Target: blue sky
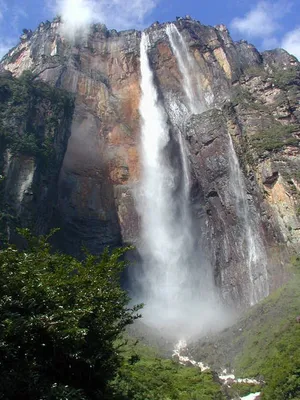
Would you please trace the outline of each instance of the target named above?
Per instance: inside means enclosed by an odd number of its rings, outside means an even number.
[[[106,23],[109,28],[124,29],[145,27],[157,20],[161,22],[174,20],[176,16],[190,15],[204,24],[214,25],[222,23],[228,26],[234,40],[244,39],[254,44],[261,50],[277,47],[283,47],[300,59],[300,0],[257,1],[249,0],[170,0],[41,0],[0,0],[0,57],[10,48],[16,44],[23,28],[35,29],[40,22],[47,19],[51,20],[57,13],[62,15],[69,30],[74,29],[80,25],[85,26],[89,23],[98,21]]]

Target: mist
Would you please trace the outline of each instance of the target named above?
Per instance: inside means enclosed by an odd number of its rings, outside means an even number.
[[[76,40],[77,38],[84,37],[88,34],[93,23],[104,23],[108,28],[112,28],[120,30],[124,29],[143,28],[146,22],[146,18],[157,5],[157,0],[150,0],[146,2],[142,0],[111,0],[107,1],[85,0],[56,0],[54,8],[54,12],[62,17],[62,34],[70,40]]]
[[[190,177],[188,161],[182,132],[173,128],[180,125],[177,120],[181,119],[181,115],[176,113],[176,108],[172,99],[167,110],[159,97],[149,59],[150,37],[143,32],[140,46],[141,62],[141,90],[142,94],[140,104],[141,126],[141,152],[142,174],[136,196],[137,208],[141,218],[141,237],[138,249],[142,259],[142,267],[136,278],[140,291],[138,300],[144,302],[143,318],[145,323],[160,330],[162,335],[177,341],[223,328],[228,323],[229,314],[223,305],[214,282],[211,265],[205,257],[199,245],[199,236],[194,229],[190,207]],[[186,119],[190,115],[190,111],[186,111]]]

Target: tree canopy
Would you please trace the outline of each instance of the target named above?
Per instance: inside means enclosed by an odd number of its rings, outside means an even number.
[[[34,238],[28,231],[23,230],[28,242],[28,249],[19,251],[11,245],[0,251],[0,399],[102,399],[108,390],[108,382],[113,379],[121,363],[121,358],[116,344],[125,327],[139,317],[138,312],[141,306],[128,307],[129,298],[127,294],[120,286],[120,274],[125,265],[122,257],[127,248],[114,250],[110,253],[107,249],[99,258],[88,254],[82,262],[70,256],[51,251],[46,237]]]

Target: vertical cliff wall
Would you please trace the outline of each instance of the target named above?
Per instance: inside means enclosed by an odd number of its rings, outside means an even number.
[[[0,198],[1,220],[0,228],[2,241],[20,242],[15,233],[15,227],[29,227],[37,234],[47,234],[51,228],[56,226],[56,221],[58,194],[58,184],[59,174],[66,150],[73,113],[73,100],[69,95],[60,89],[56,89],[40,81],[35,81],[33,75],[28,72],[24,73],[20,79],[13,78],[9,72],[0,72],[0,157],[1,179],[0,186],[1,194]]]
[[[245,305],[249,303],[248,285],[245,281],[243,259],[243,244],[239,239],[241,231],[235,203],[230,188],[230,136],[237,155],[245,183],[246,197],[251,219],[256,220],[257,232],[268,256],[267,273],[271,290],[285,278],[281,262],[286,248],[299,249],[299,231],[298,208],[299,178],[297,174],[299,159],[299,62],[282,50],[260,53],[247,42],[233,42],[225,26],[209,27],[189,19],[178,19],[176,25],[184,40],[197,70],[197,80],[200,84],[209,110],[200,115],[190,116],[187,96],[182,84],[182,76],[164,24],[155,23],[147,30],[151,44],[148,54],[159,97],[169,116],[169,125],[174,138],[179,131],[184,138],[191,178],[190,199],[193,215],[193,231],[198,245],[212,264],[215,279],[227,301]],[[97,253],[106,245],[119,245],[122,241],[137,243],[139,239],[139,219],[132,194],[140,179],[140,119],[138,110],[140,98],[139,50],[141,33],[133,30],[121,32],[109,31],[102,25],[93,25],[91,33],[84,41],[72,44],[60,35],[60,21],[41,24],[35,32],[23,38],[21,43],[6,56],[1,65],[16,76],[29,69],[40,79],[75,94],[75,108],[67,151],[60,172],[58,195],[59,224],[61,228],[61,248],[78,255],[83,244]],[[179,147],[175,145],[172,150],[174,162]],[[25,185],[29,178],[20,178]],[[259,272],[254,278],[262,279]]]

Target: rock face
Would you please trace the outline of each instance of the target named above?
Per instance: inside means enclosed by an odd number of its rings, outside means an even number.
[[[15,79],[5,73],[0,75],[0,165],[2,178],[0,184],[0,202],[1,216],[0,229],[1,241],[7,240],[20,243],[20,239],[16,234],[14,227],[29,227],[38,234],[47,234],[51,228],[56,226],[56,222],[58,194],[58,182],[59,174],[66,150],[69,137],[73,111],[73,102],[69,95],[42,82],[33,82],[33,76],[28,75],[19,80]]]
[[[179,19],[175,24],[183,36],[196,63],[201,84],[210,109],[202,114],[187,118],[187,105],[180,72],[165,31],[166,25],[156,23],[147,30],[151,43],[149,55],[158,90],[173,125],[172,103],[184,114],[186,147],[192,179],[191,202],[199,244],[205,249],[214,269],[215,280],[223,290],[223,296],[230,302],[246,304],[248,299],[243,298],[243,273],[239,266],[242,251],[235,244],[238,235],[236,211],[230,199],[228,146],[230,134],[239,158],[245,181],[250,213],[257,221],[257,229],[269,256],[268,271],[270,288],[278,286],[285,277],[281,262],[286,252],[281,249],[298,250],[300,242],[300,228],[298,216],[300,151],[298,146],[300,109],[299,62],[283,50],[270,51],[261,54],[247,42],[233,42],[225,26],[208,27],[190,19]],[[94,25],[90,34],[84,41],[71,45],[60,33],[60,21],[40,25],[36,31],[24,37],[19,45],[8,53],[2,62],[2,68],[16,76],[29,69],[39,79],[73,93],[75,97],[75,107],[70,136],[58,183],[58,213],[56,222],[61,229],[60,248],[79,256],[82,244],[97,253],[107,245],[115,246],[123,242],[136,243],[139,237],[139,218],[135,207],[133,193],[140,176],[139,148],[140,120],[138,108],[140,97],[139,49],[141,33],[134,30],[121,32],[109,31],[102,25]],[[34,162],[28,159],[15,179],[26,188],[34,169]]]

